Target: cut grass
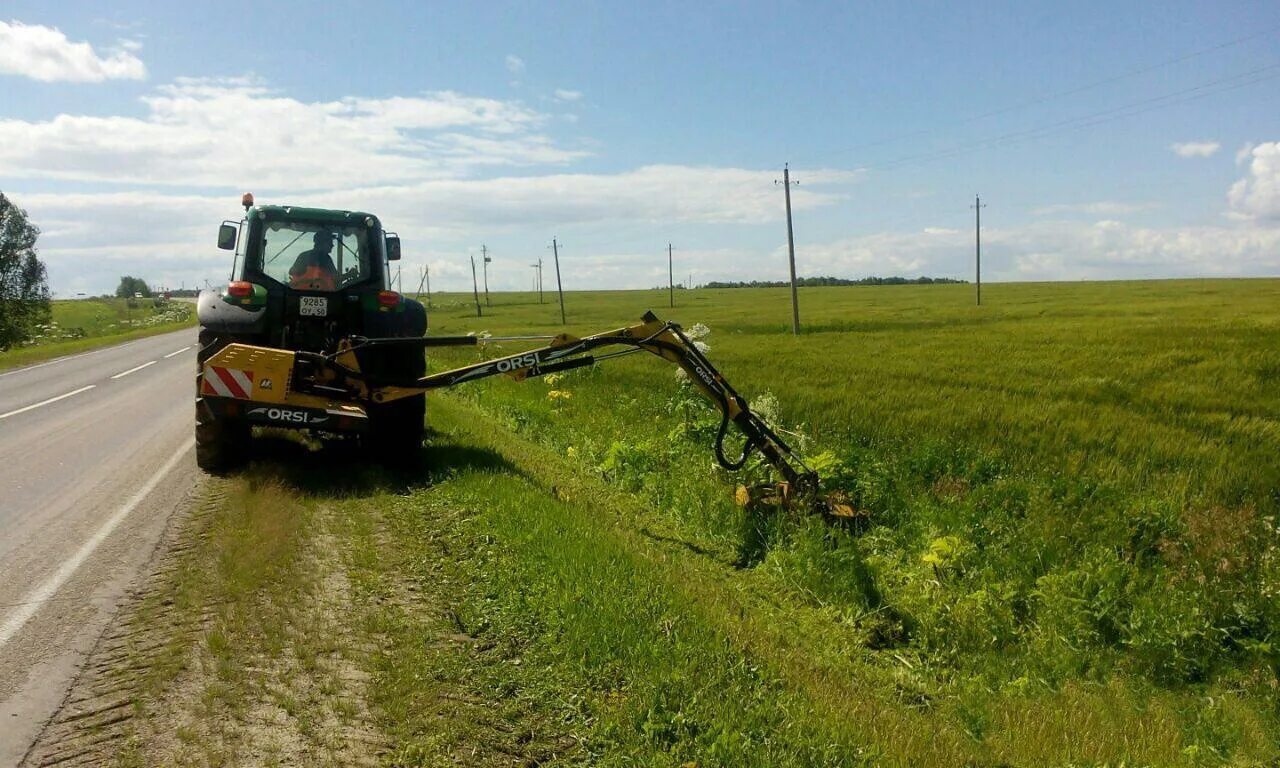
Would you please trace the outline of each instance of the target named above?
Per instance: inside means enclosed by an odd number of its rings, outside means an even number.
[[[141,669],[143,674],[125,683],[131,688],[133,715],[125,745],[112,756],[119,765],[244,763],[330,765],[375,764],[379,741],[364,705],[362,661],[369,651],[359,638],[343,631],[351,601],[342,564],[333,560],[330,509],[301,500],[278,482],[257,474],[214,486],[219,498],[186,534],[199,546],[183,547],[170,574],[137,608],[131,620],[139,629],[132,660],[119,671],[126,679]]]

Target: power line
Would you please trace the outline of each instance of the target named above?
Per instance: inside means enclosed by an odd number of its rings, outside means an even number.
[[[1273,35],[1280,31],[1280,25],[1151,64],[1142,66],[1062,90],[1028,98],[1002,107],[961,118],[947,123],[904,133],[840,149],[836,154],[846,154],[886,145],[964,125],[1075,95],[1184,62],[1243,44],[1256,39]]]
[[[1108,109],[1031,128],[955,145],[944,149],[910,155],[880,163],[861,166],[863,170],[883,170],[896,169],[913,163],[944,159],[982,150],[1040,138],[1059,131],[1083,128],[1193,101],[1280,77],[1280,62],[1159,96],[1128,103]]]

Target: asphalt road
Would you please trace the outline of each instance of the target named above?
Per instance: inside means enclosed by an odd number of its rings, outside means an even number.
[[[151,558],[168,518],[188,501],[199,475],[192,450],[196,330],[188,329],[0,373],[0,767],[15,766],[65,696],[77,670],[130,585]]]

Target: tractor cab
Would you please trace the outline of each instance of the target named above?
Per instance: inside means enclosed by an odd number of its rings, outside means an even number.
[[[279,205],[255,205],[251,195],[244,195],[245,217],[239,222],[224,222],[219,230],[218,247],[236,252],[230,282],[217,298],[230,312],[202,299],[202,319],[231,321],[237,333],[247,332],[246,320],[263,342],[280,348],[319,352],[332,351],[340,340],[349,336],[421,336],[427,322],[421,305],[404,298],[393,289],[392,263],[400,258],[400,238],[385,232],[379,219],[370,213]]]

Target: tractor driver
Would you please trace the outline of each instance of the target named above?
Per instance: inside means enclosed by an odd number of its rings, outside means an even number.
[[[289,271],[290,279],[290,287],[297,289],[331,291],[336,290],[338,274],[331,255],[334,244],[334,237],[332,233],[322,229],[314,234],[312,248],[299,254]]]

